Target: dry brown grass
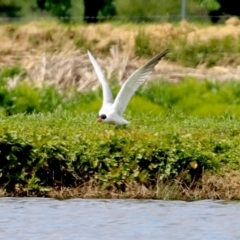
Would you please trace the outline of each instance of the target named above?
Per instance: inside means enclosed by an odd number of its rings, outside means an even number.
[[[229,171],[222,174],[210,173],[210,172],[203,174],[202,178],[197,181],[190,184],[185,184],[181,177],[169,181],[164,183],[160,182],[155,186],[151,186],[147,187],[135,182],[128,183],[124,191],[122,191],[116,188],[106,189],[97,185],[94,181],[90,181],[75,188],[62,187],[48,191],[42,192],[16,191],[12,193],[7,193],[4,189],[0,189],[0,197],[7,196],[42,196],[60,199],[75,198],[120,198],[124,199],[129,198],[134,199],[162,199],[167,200],[171,199],[188,200],[213,199],[232,200],[240,200],[240,178],[239,171]]]
[[[146,187],[135,182],[129,183],[125,191],[122,191],[115,188],[108,190],[102,187],[97,186],[91,182],[88,182],[77,188],[72,189],[66,188],[62,188],[59,190],[52,190],[49,194],[48,196],[50,197],[62,199],[69,198],[77,197],[82,198],[133,198],[142,199],[140,198],[149,199],[156,198],[156,194],[154,190],[150,188],[146,188]]]
[[[201,188],[196,188],[194,192],[193,193],[201,197],[201,198],[206,197],[204,198],[214,199],[235,200],[239,200],[240,198],[240,178],[239,171],[228,171],[230,172],[226,172],[223,174],[209,174],[211,173],[206,174],[203,178],[203,183]]]
[[[61,88],[64,88],[68,85],[73,85],[77,86],[78,90],[82,91],[96,88],[99,84],[96,76],[87,54],[80,54],[77,50],[67,54],[62,53],[51,55],[43,54],[43,56],[35,61],[25,66],[27,70],[29,79],[37,84],[41,86],[44,83],[52,84],[56,85]],[[128,58],[123,56],[119,51],[118,47],[115,44],[110,50],[111,55],[104,59],[96,57],[103,70],[105,74],[108,79],[114,76],[118,79],[120,83],[126,78],[130,71],[133,71],[136,67],[134,63],[129,63]]]
[[[27,71],[27,75],[26,79],[32,81],[41,86],[42,83],[55,84],[61,88],[65,87],[72,84],[76,85],[80,91],[90,89],[96,88],[99,84],[86,54],[86,49],[93,49],[93,53],[106,73],[107,78],[117,77],[121,83],[128,76],[138,67],[148,60],[145,58],[135,58],[134,49],[134,39],[140,27],[128,24],[116,26],[107,23],[98,25],[78,26],[71,26],[67,27],[56,23],[33,22],[22,26],[6,25],[0,25],[1,42],[0,47],[0,67],[19,65]],[[179,26],[175,26],[169,23],[149,25],[143,26],[146,32],[157,45],[165,48],[169,39],[180,36],[186,36],[189,41],[193,41],[206,40],[210,38],[222,38],[228,35],[240,36],[240,29],[236,19],[229,19],[226,25],[204,27],[200,27],[183,21]],[[228,66],[216,66],[209,69],[202,66],[195,68],[186,68],[164,60],[157,65],[155,71],[151,76],[151,80],[157,77],[163,77],[172,81],[179,81],[186,76],[191,76],[200,79],[216,79],[220,80],[233,79],[240,79],[240,68]]]
[[[40,86],[45,83],[57,85],[58,87],[63,88],[70,85],[76,85],[79,91],[83,91],[91,89],[93,90],[100,85],[95,73],[86,53],[82,55],[77,51],[66,54],[60,53],[59,54],[49,55],[45,54],[40,58],[26,66],[29,80],[34,82]],[[206,80],[204,79],[223,81],[231,79],[232,80],[240,80],[240,67],[235,68],[230,66],[226,67],[220,66],[216,66],[211,68],[207,68],[200,66],[197,68],[190,68],[179,66],[163,59],[155,68],[155,70],[149,78],[151,80],[158,78],[162,78],[174,82],[178,82],[187,76],[202,80]],[[120,84],[122,84],[130,74],[147,61],[147,59],[129,59],[129,57],[119,52],[117,46],[114,46],[110,49],[111,55],[103,58],[95,56],[105,74],[108,80],[113,77],[117,78]]]
[[[2,197],[6,196],[6,192],[5,189],[1,188],[0,189],[0,197]]]

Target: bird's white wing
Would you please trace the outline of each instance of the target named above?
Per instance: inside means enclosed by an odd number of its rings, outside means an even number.
[[[111,90],[109,87],[108,83],[107,83],[100,67],[95,59],[89,51],[88,50],[88,55],[91,62],[93,66],[97,76],[102,86],[103,94],[103,105],[109,103],[113,103],[113,98]]]
[[[144,65],[135,71],[126,81],[123,85],[116,98],[113,105],[119,114],[122,114],[126,108],[129,101],[135,92],[138,88],[145,80],[152,71],[155,66],[160,60],[163,56],[165,56],[168,51],[169,50],[165,50],[157,55]]]

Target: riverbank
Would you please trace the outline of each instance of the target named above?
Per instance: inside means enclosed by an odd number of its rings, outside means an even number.
[[[139,184],[135,182],[133,183],[128,183],[128,187],[124,191],[114,188],[110,190],[94,184],[90,181],[75,188],[59,187],[61,188],[44,189],[46,190],[41,192],[35,191],[27,191],[17,190],[13,192],[8,192],[4,189],[0,189],[0,197],[43,197],[61,199],[77,198],[116,199],[148,199],[171,200],[184,200],[188,201],[209,199],[216,200],[240,200],[239,184],[240,180],[239,171],[231,171],[224,174],[208,173],[203,175],[197,186],[191,187],[185,185],[178,178],[164,183],[160,183],[156,186],[148,187]]]
[[[157,116],[153,113],[131,113],[132,105],[126,117],[131,121],[131,125],[126,128],[117,128],[95,122],[95,114],[89,113],[81,114],[77,111],[66,111],[58,110],[52,113],[43,113],[27,115],[21,114],[16,114],[12,116],[1,117],[0,124],[0,159],[2,196],[40,196],[61,198],[76,197],[110,197],[176,199],[194,200],[211,198],[216,199],[240,199],[239,190],[239,137],[240,126],[239,119],[226,116],[220,117],[202,118],[184,115],[179,112],[171,112]]]
[[[222,26],[196,26],[186,23],[175,26],[167,24],[153,26],[146,24],[144,30],[139,30],[139,26],[105,24],[85,26],[67,26],[56,24],[32,23],[25,26],[5,25],[0,27],[3,37],[0,59],[0,182],[0,196],[34,196],[64,198],[72,197],[182,199],[186,200],[205,199],[217,199],[236,200],[240,199],[239,187],[240,125],[240,89],[238,65],[239,56],[235,58],[230,67],[228,59],[239,54],[238,43],[240,34],[234,24],[229,28]],[[140,88],[129,104],[125,116],[131,123],[127,128],[122,128],[96,123],[96,116],[102,104],[102,93],[91,65],[85,53],[88,47],[96,55],[113,89],[114,95],[118,92],[119,86],[133,71],[154,54],[155,48],[152,39],[159,39],[159,50],[168,45],[171,54],[159,63],[151,79],[144,87]],[[101,35],[106,31],[112,32],[122,30],[121,39],[104,42]],[[184,46],[180,37],[190,36]],[[199,43],[191,42],[193,33]],[[140,52],[147,46],[151,46],[148,52]],[[213,45],[221,46],[221,51],[214,49]],[[161,37],[153,35],[161,32]],[[229,29],[234,32],[233,38]],[[191,55],[188,51],[188,45],[191,50]],[[83,36],[87,38],[78,40]]]

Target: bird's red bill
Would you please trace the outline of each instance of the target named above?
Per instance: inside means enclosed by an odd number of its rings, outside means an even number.
[[[97,122],[102,122],[102,120],[103,119],[99,118],[98,117]]]

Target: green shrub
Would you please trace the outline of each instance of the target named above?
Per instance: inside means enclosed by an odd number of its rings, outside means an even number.
[[[117,15],[117,12],[114,4],[114,0],[104,0],[104,6],[101,10],[100,8],[100,16],[103,17],[107,18],[111,18]]]
[[[3,17],[14,18],[18,18],[22,15],[20,13],[21,9],[21,6],[16,3],[17,2],[11,1],[11,3],[10,3],[6,1],[1,1],[0,4],[0,16]]]
[[[216,170],[227,166],[233,169],[239,169],[239,120],[224,118],[211,118],[203,120],[186,116],[182,118],[177,114],[171,114],[153,119],[151,115],[146,115],[145,119],[135,120],[130,127],[117,129],[108,125],[94,123],[94,114],[86,115],[78,112],[58,110],[50,114],[17,115],[10,117],[1,117],[0,122],[0,174],[0,185],[5,187],[9,192],[18,190],[25,191],[38,191],[43,194],[46,189],[57,187],[75,187],[91,179],[97,184],[107,188],[117,188],[124,191],[130,181],[134,181],[149,186],[155,186],[159,180],[164,181],[177,177],[183,171],[190,174],[186,179],[186,184],[192,182],[201,172],[203,168],[207,170],[211,169]],[[197,168],[193,169],[188,165],[194,160],[197,164]],[[141,126],[135,123],[142,121]]]
[[[240,84],[236,82],[218,83],[188,79],[178,84],[169,83],[162,81],[141,88],[131,101],[126,112],[126,118],[131,121],[131,125],[125,128],[116,128],[110,125],[96,123],[96,115],[102,104],[101,89],[80,94],[74,90],[60,93],[53,87],[36,88],[25,83],[20,83],[13,89],[7,87],[6,77],[2,79],[3,83],[0,89],[0,105],[10,116],[1,115],[0,122],[0,185],[10,192],[23,191],[35,191],[44,196],[49,188],[74,187],[91,180],[98,185],[109,189],[114,188],[124,191],[130,182],[134,181],[147,186],[154,186],[160,181],[164,182],[181,175],[185,184],[190,184],[202,176],[202,169],[220,171],[222,167],[232,169],[239,169],[239,132],[240,127],[239,122]],[[197,163],[196,169],[190,166],[191,161]],[[115,95],[119,88],[115,84],[113,90]]]
[[[56,17],[63,22],[69,22],[71,17],[70,12],[71,6],[72,8],[71,0],[37,0],[37,5],[40,10],[44,10],[50,12],[52,16]]]
[[[130,2],[126,1],[116,0],[116,7],[117,11],[120,16],[126,16],[128,21],[141,22],[151,21],[155,21],[159,19],[157,18],[153,18],[157,16],[175,15],[179,15],[180,13],[181,6],[181,2],[168,1],[168,2],[160,0],[161,1],[151,0],[146,3],[146,1],[140,0],[133,0]],[[166,16],[165,20],[169,20],[168,16],[167,18]]]
[[[223,83],[217,82],[204,81],[200,81],[193,79],[187,78],[178,84],[161,81],[151,84],[148,88],[144,88],[138,92],[139,95],[165,108],[173,111],[177,110],[189,115],[194,115],[200,117],[208,117],[229,115],[232,116],[240,116],[239,106],[240,102],[240,84],[237,82],[231,82],[231,81]]]

